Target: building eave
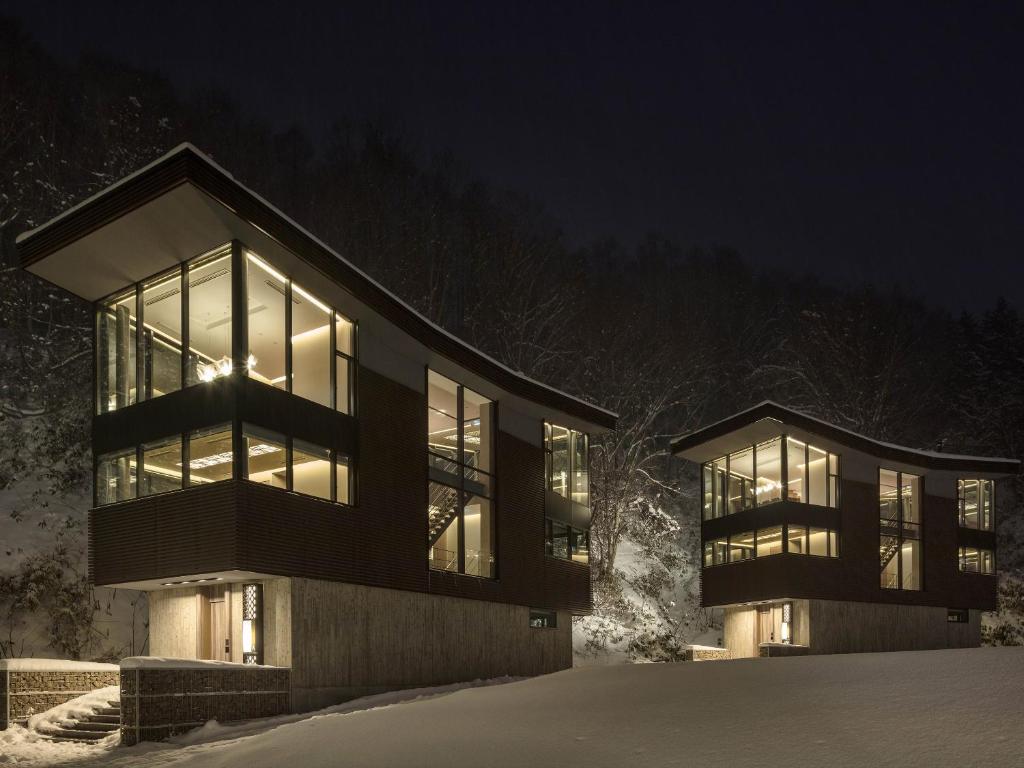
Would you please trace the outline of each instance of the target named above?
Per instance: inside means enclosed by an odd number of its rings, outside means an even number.
[[[704,461],[717,457],[711,455],[703,456],[700,449],[716,440],[765,420],[772,420],[779,423],[779,434],[783,433],[785,425],[791,425],[849,447],[880,458],[936,470],[972,471],[1003,475],[1017,474],[1020,470],[1020,461],[1008,458],[969,456],[916,449],[877,440],[834,425],[771,401],[765,401],[671,441],[671,450],[674,455],[696,461]]]
[[[433,323],[252,190],[248,189],[193,145],[183,143],[151,163],[36,228],[18,236],[16,242],[21,266],[31,271],[33,265],[82,238],[181,185],[190,183],[238,216],[259,229],[330,278],[342,284],[369,307],[432,350],[522,398],[568,414],[602,431],[614,429],[618,415],[530,378],[511,369]]]

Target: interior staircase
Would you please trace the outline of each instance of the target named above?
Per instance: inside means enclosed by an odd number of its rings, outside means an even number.
[[[39,726],[37,730],[41,735],[50,740],[60,742],[77,742],[81,743],[96,742],[119,730],[121,723],[121,710],[119,700],[107,701],[107,706],[98,706],[83,717],[61,721],[59,724],[47,724]]]

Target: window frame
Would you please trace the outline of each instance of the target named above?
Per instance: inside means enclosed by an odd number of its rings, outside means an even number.
[[[424,366],[425,405],[428,413],[434,409],[430,401],[430,376],[432,372],[455,386],[456,409],[455,420],[457,432],[455,458],[451,459],[430,450],[429,425],[424,436],[427,471],[424,508],[427,513],[424,522],[427,536],[426,567],[429,573],[449,573],[467,577],[496,581],[500,578],[497,484],[498,459],[496,450],[498,426],[498,402],[428,366]],[[456,518],[458,546],[457,559],[457,569],[453,571],[435,568],[431,564],[431,552],[434,547],[430,540],[429,504],[431,483],[454,489],[457,494],[458,501]],[[491,576],[466,573],[465,506],[472,496],[479,496],[488,500],[490,505],[492,552]],[[491,424],[488,437],[490,445],[490,470],[485,470],[465,464],[465,422],[464,393],[467,389],[489,401]],[[456,484],[431,477],[430,470],[436,468],[433,462],[434,458],[454,464],[455,472],[447,472],[456,479]],[[467,470],[487,476],[489,482],[480,484],[487,492],[482,494],[467,486]]]
[[[881,586],[881,575],[886,567],[879,560],[879,588],[884,591],[921,592],[926,591],[925,578],[925,531],[923,523],[923,501],[926,494],[925,487],[926,475],[884,467],[878,464],[876,474],[876,498],[881,502],[881,476],[882,470],[896,474],[895,487],[896,491],[897,513],[894,526],[895,534],[883,534],[882,517],[878,516],[878,532],[880,544],[883,537],[896,539],[896,550],[893,556],[897,563],[897,587]],[[916,541],[920,551],[919,556],[920,572],[918,576],[918,586],[914,588],[904,587],[903,559],[902,552],[904,541]],[[904,510],[903,475],[917,478],[917,498],[913,499],[917,507],[918,522],[909,524],[905,521]],[[914,526],[917,536],[907,536],[907,525]]]
[[[839,509],[841,504],[842,470],[841,454],[815,446],[788,433],[781,434],[750,445],[744,445],[731,452],[702,463],[700,474],[701,521],[712,520],[782,502],[834,509]],[[758,448],[765,446],[779,440],[780,470],[782,489],[781,498],[771,501],[759,502],[755,490],[750,506],[743,506],[734,512],[729,511],[730,492],[734,481],[732,477],[732,456],[750,450],[752,454],[753,476],[752,485],[756,488],[758,469]],[[807,469],[811,447],[825,455],[824,479],[825,491],[825,505],[810,505],[809,478]],[[800,500],[789,499],[789,448],[791,440],[802,444],[805,473],[805,489]],[[714,489],[716,465],[724,470],[724,479],[718,493]],[[711,500],[710,515],[705,506],[705,501],[709,496]],[[710,476],[712,484],[710,492],[706,484]]]
[[[146,285],[178,272],[180,288],[180,316],[181,338],[179,386],[175,392],[208,383],[190,375],[189,353],[191,347],[189,270],[221,255],[231,259],[231,339],[230,346],[231,372],[248,378],[249,343],[247,313],[237,311],[239,306],[248,307],[248,260],[250,256],[281,276],[285,285],[285,391],[292,395],[292,344],[291,333],[293,306],[292,297],[294,279],[237,238],[206,250],[181,262],[176,267],[162,269],[92,302],[93,370],[93,415],[101,415],[114,412],[158,397],[143,397],[151,388],[151,382],[146,380],[144,329],[144,294]],[[135,401],[131,402],[129,395],[125,393],[126,404],[110,409],[100,408],[100,363],[102,352],[100,346],[100,310],[133,292],[137,336],[131,346],[134,359]],[[355,418],[358,405],[359,322],[326,302],[320,302],[329,309],[330,347],[329,375],[330,379],[330,405],[324,406]],[[349,381],[347,410],[338,409],[337,376],[338,357],[346,359]],[[352,327],[351,354],[340,351],[337,345],[337,318],[345,319]]]

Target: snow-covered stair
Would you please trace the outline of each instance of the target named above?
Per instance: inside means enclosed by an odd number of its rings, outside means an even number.
[[[98,704],[88,712],[69,719],[62,720],[57,723],[43,723],[37,726],[36,731],[48,739],[55,741],[93,742],[103,739],[120,728],[121,712],[119,699]]]

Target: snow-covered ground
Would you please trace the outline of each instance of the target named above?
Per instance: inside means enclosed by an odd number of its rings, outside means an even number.
[[[172,745],[146,745],[130,748],[95,748],[93,759],[83,761],[78,748],[64,764],[113,767],[258,768],[265,766],[443,766],[449,768],[496,766],[774,766],[778,765],[879,766],[1024,766],[1019,732],[1024,719],[1020,696],[1024,673],[1024,648],[982,648],[965,650],[591,667],[498,685],[390,694],[362,700],[311,716],[292,716],[234,726],[208,726]],[[0,735],[0,762],[18,764],[18,744],[6,744]],[[61,759],[56,746],[46,763],[31,755],[26,765],[54,765]]]

